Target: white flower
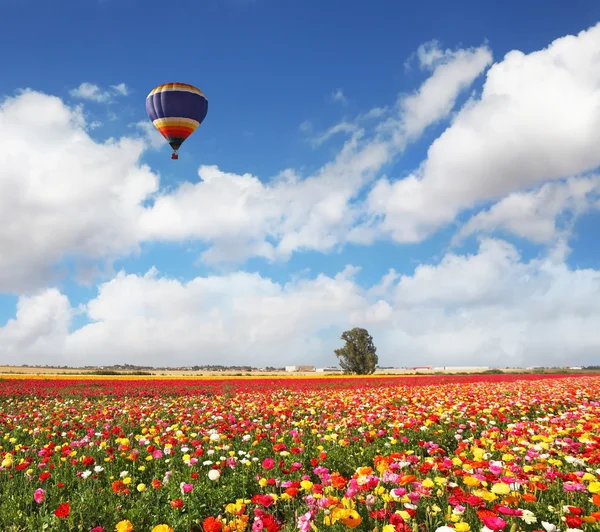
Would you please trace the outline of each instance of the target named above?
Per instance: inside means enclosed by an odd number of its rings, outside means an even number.
[[[83,472],[81,476],[82,476],[83,479],[89,478],[88,477],[93,473],[89,470],[87,470]]]
[[[210,435],[210,440],[213,441],[219,441],[220,439],[220,435],[216,433],[214,433]]]
[[[213,469],[208,472],[208,478],[212,481],[217,481],[220,477],[220,472],[217,470]]]
[[[97,465],[94,467],[94,471],[97,473],[101,473],[100,472],[104,471],[104,468],[101,466]]]
[[[556,526],[552,524],[545,521],[542,521],[541,523],[544,529],[548,532],[555,532],[558,530]]]
[[[534,523],[538,520],[537,519],[533,512],[529,510],[523,508],[522,513],[521,518],[525,523],[530,524]]]

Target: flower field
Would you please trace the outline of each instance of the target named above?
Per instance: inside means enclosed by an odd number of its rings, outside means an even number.
[[[600,530],[600,378],[595,376],[475,375],[450,377],[410,377],[235,379],[3,378],[0,382],[0,531],[182,532],[199,531],[381,531],[509,531]]]

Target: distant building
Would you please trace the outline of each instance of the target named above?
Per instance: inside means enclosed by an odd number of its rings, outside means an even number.
[[[285,369],[286,372],[313,372],[317,371],[315,366],[310,366],[302,365],[300,366],[286,366]]]
[[[435,371],[462,372],[466,372],[485,371],[491,368],[488,366],[444,366],[442,367],[436,367],[432,369]]]
[[[343,371],[339,368],[334,366],[324,366],[326,367],[316,369],[316,372],[322,373],[327,372],[339,372]]]

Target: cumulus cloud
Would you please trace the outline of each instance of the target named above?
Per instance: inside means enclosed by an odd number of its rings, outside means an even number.
[[[380,177],[387,166],[430,126],[451,115],[458,98],[493,61],[487,46],[466,50],[445,50],[430,42],[416,52],[422,68],[432,73],[414,93],[400,95],[394,107],[379,107],[326,130],[319,143],[341,133],[348,136],[335,158],[305,178],[289,168],[268,183],[249,173],[235,174],[213,165],[200,166],[197,179],[168,190],[159,188],[159,177],[139,161],[145,149],[166,144],[149,123],[136,124],[141,137],[96,142],[88,134],[82,109],[69,107],[58,98],[28,90],[0,104],[0,292],[20,294],[16,317],[0,329],[0,356],[4,361],[81,363],[150,362],[154,364],[245,363],[251,353],[256,365],[281,365],[282,353],[293,362],[333,363],[332,349],[339,345],[339,333],[348,327],[367,324],[375,337],[382,365],[462,363],[475,357],[483,363],[521,365],[560,363],[568,352],[569,363],[591,363],[598,349],[599,271],[570,269],[566,263],[568,248],[562,217],[600,207],[597,177],[585,173],[599,165],[600,71],[597,67],[600,24],[581,34],[559,39],[543,50],[526,55],[515,51],[489,68],[481,96],[470,99],[431,147],[420,169],[397,182]],[[330,251],[347,242],[369,243],[385,234],[402,242],[422,240],[462,211],[486,204],[485,210],[474,214],[458,232],[456,242],[470,235],[505,231],[552,246],[548,255],[525,262],[512,244],[491,238],[482,239],[477,254],[447,253],[440,262],[418,266],[409,276],[392,269],[372,287],[359,286],[352,266],[334,276],[301,277],[284,284],[244,271],[180,281],[151,270],[145,275],[122,273],[99,285],[98,294],[83,307],[91,323],[72,331],[75,308],[55,286],[66,259],[81,263],[81,277],[94,278],[102,261],[135,251],[140,242],[198,240],[210,244],[201,257],[206,263],[239,262],[254,256],[279,261],[300,250]],[[101,102],[107,92],[88,83],[80,93]],[[113,95],[128,93],[125,84],[111,87]]]
[[[505,241],[483,238],[478,251],[470,255],[447,254],[439,263],[419,265],[411,275],[399,275],[392,271],[370,289],[361,287],[356,280],[357,267],[349,266],[334,276],[300,277],[282,285],[258,274],[241,271],[225,275],[198,277],[186,282],[164,276],[152,268],[145,276],[122,273],[99,286],[98,295],[84,306],[91,323],[69,332],[73,311],[66,298],[54,289],[19,299],[17,317],[0,330],[0,360],[45,363],[66,360],[73,364],[108,364],[126,361],[133,364],[174,365],[251,363],[257,366],[292,364],[303,362],[324,365],[337,362],[332,350],[341,344],[339,333],[353,326],[367,326],[373,335],[382,366],[409,366],[418,363],[440,365],[464,364],[475,359],[482,365],[516,366],[593,363],[600,347],[597,331],[600,324],[600,271],[570,268],[554,253],[524,262],[515,247]]]
[[[146,239],[177,240],[192,238],[212,242],[214,246],[201,257],[211,263],[240,259],[252,255],[273,259],[289,257],[293,251],[309,249],[328,252],[347,241],[371,241],[375,235],[367,230],[351,231],[361,214],[362,206],[354,201],[363,188],[373,180],[385,165],[420,135],[427,126],[438,121],[451,112],[458,96],[485,68],[491,60],[489,49],[482,47],[470,50],[458,50],[445,62],[434,69],[432,74],[415,93],[400,97],[394,118],[390,117],[374,136],[369,136],[364,128],[354,123],[344,122],[333,127],[316,139],[320,143],[333,135],[343,132],[351,135],[334,160],[326,164],[311,176],[301,179],[290,169],[273,182],[265,184],[255,176],[227,173],[213,166],[204,166],[199,169],[200,183],[183,183],[177,190],[156,196],[153,206],[145,210],[141,218],[142,233]]]
[[[4,100],[0,108],[0,185],[3,192],[0,198],[0,291],[16,293],[41,286],[65,272],[57,268],[65,259],[82,257],[87,262],[130,253],[143,240],[177,240],[193,238],[211,243],[212,247],[202,256],[207,262],[242,261],[251,255],[280,260],[301,249],[330,250],[344,242],[349,229],[360,214],[360,206],[352,206],[352,200],[409,141],[430,121],[440,119],[440,114],[429,114],[403,134],[403,122],[376,137],[368,136],[364,128],[352,125],[334,127],[327,135],[345,130],[350,136],[334,160],[326,164],[311,176],[301,179],[291,170],[286,170],[274,181],[266,184],[250,174],[234,175],[213,166],[204,166],[199,169],[200,182],[186,182],[174,191],[162,191],[152,200],[159,187],[158,177],[139,161],[146,147],[160,148],[165,142],[149,123],[137,124],[142,137],[96,142],[86,132],[92,125],[86,124],[81,107],[70,108],[58,98],[31,91]],[[441,114],[448,112],[457,94],[465,85],[465,77],[447,76],[448,89],[444,93],[445,103],[437,108]],[[106,100],[108,92],[88,83],[81,85],[74,94],[87,99]],[[412,108],[422,107],[420,91],[397,112],[409,114]],[[113,92],[125,94],[128,88],[123,84],[112,87]],[[468,77],[476,76],[481,66],[469,69]],[[425,90],[422,98],[431,98]],[[441,75],[434,69],[433,77]]]
[[[63,273],[56,269],[63,259],[80,257],[89,260],[121,255],[136,249],[139,241],[137,221],[142,209],[140,203],[158,188],[158,177],[138,161],[144,149],[143,141],[129,138],[111,139],[99,144],[88,136],[81,110],[68,107],[58,98],[27,90],[18,96],[6,99],[0,106],[0,231],[0,292],[18,293],[38,288]]]
[[[70,95],[76,98],[95,102],[104,103],[111,102],[114,96],[127,96],[129,91],[125,83],[110,86],[110,90],[104,90],[95,84],[87,82],[82,82],[78,87],[69,91]]]
[[[168,144],[165,139],[162,135],[156,128],[152,122],[145,120],[146,121],[141,121],[133,125],[142,133],[144,138],[150,147],[156,150],[166,147]]]
[[[557,39],[545,49],[527,54],[514,50],[488,70],[481,96],[470,100],[456,115],[451,125],[429,148],[427,158],[416,172],[399,181],[380,180],[369,195],[369,207],[372,213],[384,218],[380,229],[402,243],[422,240],[440,227],[452,221],[462,210],[544,182],[567,177],[592,170],[600,164],[600,115],[597,111],[600,105],[600,57],[597,52],[600,42],[600,23],[586,31]]]
[[[561,182],[546,183],[534,191],[516,192],[508,195],[488,209],[481,211],[469,219],[454,237],[454,243],[458,243],[469,235],[480,233],[491,233],[497,231],[504,231],[538,243],[548,243],[565,236],[578,216],[596,207],[595,203],[600,195],[600,177],[595,176],[586,178],[571,178]],[[567,224],[562,226],[556,224],[562,214],[568,214]]]

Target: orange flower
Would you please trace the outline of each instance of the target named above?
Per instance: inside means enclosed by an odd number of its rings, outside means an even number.
[[[417,480],[415,476],[413,475],[403,475],[400,479],[400,485],[405,485],[416,481]]]
[[[152,532],[174,532],[174,531],[171,527],[166,524],[158,524],[160,525],[156,525],[152,530]]]
[[[354,510],[351,510],[346,517],[342,518],[341,521],[349,528],[356,528],[361,522],[361,518],[359,514]]]
[[[124,483],[120,480],[117,480],[112,483],[112,491],[115,493],[119,494],[125,491],[126,487]]]
[[[204,519],[203,524],[203,528],[205,532],[222,532],[222,522],[215,518],[211,516]]]
[[[133,524],[128,520],[123,520],[117,523],[115,528],[116,532],[133,532],[134,530]]]
[[[527,502],[534,502],[538,499],[537,498],[534,494],[526,493],[522,495],[522,499]]]
[[[519,503],[519,498],[516,496],[507,496],[503,498],[503,503],[508,506],[517,506]]]
[[[346,485],[346,479],[338,473],[335,473],[331,475],[331,484],[334,488],[339,489],[343,489]]]

